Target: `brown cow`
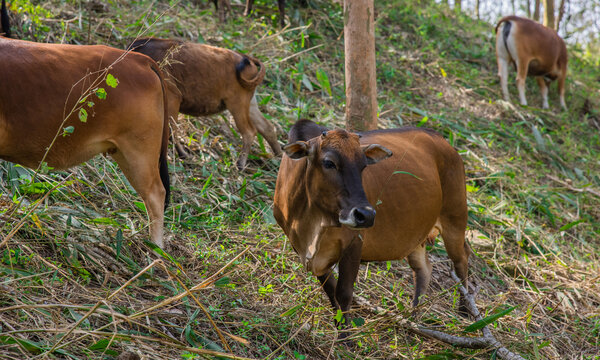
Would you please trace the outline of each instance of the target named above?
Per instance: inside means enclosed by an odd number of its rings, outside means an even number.
[[[515,16],[508,16],[501,19],[496,26],[496,50],[498,66],[498,74],[500,78],[503,95],[506,101],[510,101],[507,82],[508,78],[508,67],[510,62],[516,66],[517,74],[516,80],[521,104],[527,105],[525,94],[525,81],[527,76],[535,76],[543,98],[543,108],[548,109],[548,86],[552,80],[558,80],[558,91],[562,108],[566,110],[566,106],[564,98],[566,73],[567,73],[567,51],[563,39],[559,37],[555,31],[536,22],[528,19]]]
[[[81,163],[100,153],[110,153],[146,204],[150,221],[151,240],[158,246],[163,247],[163,213],[169,189],[169,176],[167,166],[168,122],[165,91],[161,73],[156,63],[147,56],[103,46],[85,46],[46,44],[0,38],[0,132],[0,158],[32,168],[38,167],[43,160],[54,169],[65,169]],[[116,78],[119,84],[113,88],[104,81],[109,74]]]
[[[461,157],[443,138],[433,131],[414,128],[369,131],[360,135],[341,130],[328,130],[308,120],[301,120],[292,127],[277,179],[273,214],[307,269],[317,276],[334,308],[348,312],[352,298],[353,286],[361,261],[380,261],[406,258],[414,273],[415,289],[413,305],[417,305],[430,280],[432,268],[424,245],[428,237],[441,233],[449,256],[459,277],[466,287],[469,250],[464,238],[467,221],[467,208],[464,169]],[[339,262],[339,278],[336,283],[330,269]]]
[[[176,119],[179,112],[194,116],[214,114],[225,110],[229,110],[242,137],[243,147],[236,164],[240,170],[246,166],[247,158],[257,131],[266,139],[275,155],[279,155],[281,151],[273,124],[267,121],[259,110],[254,93],[256,88],[263,80],[265,73],[265,67],[258,59],[229,50],[208,45],[190,43],[174,40],[148,38],[137,40],[129,46],[134,50],[146,54],[158,62],[166,63],[170,118]]]

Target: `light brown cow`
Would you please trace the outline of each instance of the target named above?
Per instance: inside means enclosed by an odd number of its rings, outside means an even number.
[[[273,214],[307,269],[318,277],[334,308],[347,312],[351,303],[353,287],[361,261],[380,261],[406,258],[414,272],[415,288],[413,305],[417,305],[430,280],[432,268],[427,256],[425,245],[427,238],[441,232],[449,256],[459,277],[466,287],[469,250],[464,238],[467,220],[465,179],[462,159],[444,139],[433,131],[413,128],[372,131],[359,135],[342,130],[328,130],[308,120],[301,120],[292,127],[277,178]],[[336,283],[330,269],[339,262],[339,278]]]
[[[229,110],[242,137],[243,146],[237,162],[238,168],[242,169],[246,166],[247,158],[257,131],[266,139],[275,155],[279,155],[281,151],[273,124],[267,121],[259,110],[254,93],[256,88],[263,80],[265,73],[265,67],[258,59],[229,50],[202,44],[188,43],[181,41],[149,38],[137,40],[129,46],[134,50],[146,54],[161,64],[164,60],[168,87],[170,118],[176,119],[179,112],[194,116],[214,114],[225,110]]]
[[[0,38],[0,158],[32,168],[37,168],[42,160],[54,169],[65,169],[81,163],[100,153],[110,153],[117,162],[129,181],[145,202],[150,220],[151,239],[158,246],[163,247],[163,213],[169,189],[169,176],[167,166],[168,123],[165,91],[161,73],[156,63],[147,56],[103,46],[85,46],[46,44]],[[107,73],[117,79],[118,85],[113,88],[106,83]],[[63,129],[73,130],[70,134]]]
[[[498,65],[498,74],[500,78],[503,95],[506,101],[510,101],[508,89],[508,69],[510,62],[516,66],[517,74],[516,80],[521,104],[528,105],[525,96],[525,81],[527,76],[535,76],[543,98],[543,109],[548,108],[548,86],[552,80],[557,80],[561,107],[566,110],[566,106],[564,98],[567,67],[567,51],[563,39],[559,37],[555,31],[536,22],[528,19],[515,16],[508,16],[501,19],[496,26],[496,50]]]

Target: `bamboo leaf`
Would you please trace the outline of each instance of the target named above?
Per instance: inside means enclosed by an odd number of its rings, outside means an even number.
[[[513,311],[517,306],[513,306],[506,309],[486,317],[472,324],[465,328],[464,332],[473,332],[481,329]]]

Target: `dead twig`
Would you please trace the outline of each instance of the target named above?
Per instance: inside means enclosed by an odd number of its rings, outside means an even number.
[[[418,335],[424,336],[455,346],[474,349],[496,349],[497,356],[501,359],[510,360],[525,360],[521,356],[512,352],[496,339],[487,326],[482,327],[483,336],[479,337],[463,337],[449,334],[439,331],[426,328],[411,321],[405,318],[398,318],[399,324],[409,331]],[[453,270],[451,272],[452,279],[458,283],[458,288],[464,298],[467,309],[471,314],[478,321],[483,318],[476,305],[473,297],[460,282],[460,280]],[[356,295],[354,297],[358,305],[364,306],[377,313],[385,313],[388,311],[381,307],[372,305],[365,299]]]

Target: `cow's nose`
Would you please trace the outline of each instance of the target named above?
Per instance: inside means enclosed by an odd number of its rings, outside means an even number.
[[[374,209],[369,206],[365,206],[367,207],[354,208],[351,213],[355,221],[356,227],[361,228],[367,228],[373,226],[376,213]]]

